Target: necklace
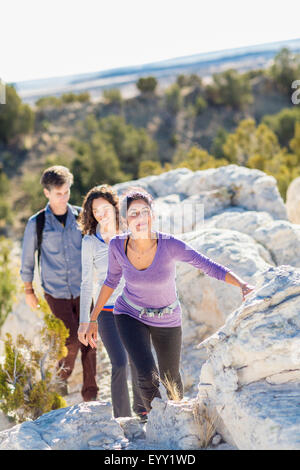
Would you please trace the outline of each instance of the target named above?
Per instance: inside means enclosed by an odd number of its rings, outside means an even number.
[[[152,250],[153,248],[157,243],[157,239],[156,239],[154,244],[149,248],[146,250],[142,252],[139,251],[135,249],[129,245],[129,241],[128,244],[129,248],[135,253],[138,259],[139,259],[144,255]]]

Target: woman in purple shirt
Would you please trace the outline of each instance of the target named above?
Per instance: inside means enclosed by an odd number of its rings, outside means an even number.
[[[109,247],[109,260],[107,276],[101,289],[97,302],[91,315],[91,320],[86,336],[90,345],[96,348],[97,334],[97,317],[103,306],[118,285],[123,274],[125,283],[122,294],[117,298],[114,309],[115,319],[120,336],[127,351],[138,372],[138,379],[146,410],[150,411],[153,397],[160,397],[158,372],[151,349],[151,340],[156,352],[160,378],[176,387],[180,397],[183,397],[183,386],[179,370],[182,334],[181,323],[181,309],[176,290],[176,265],[178,261],[186,262],[203,271],[210,276],[237,286],[242,289],[243,300],[253,287],[244,282],[228,269],[195,250],[188,244],[172,235],[151,229],[154,218],[152,207],[152,198],[146,191],[134,189],[125,194],[122,201],[121,213],[125,220],[128,228],[128,233],[117,235],[111,239]]]

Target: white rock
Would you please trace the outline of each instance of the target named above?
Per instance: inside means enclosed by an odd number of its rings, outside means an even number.
[[[300,449],[300,414],[299,410],[300,390],[299,372],[300,368],[300,320],[299,316],[300,304],[300,271],[289,266],[269,267],[269,269],[257,277],[257,288],[247,296],[246,301],[228,317],[224,327],[201,344],[208,350],[209,358],[203,366],[201,371],[198,400],[208,397],[212,413],[218,413],[218,432],[231,444],[241,449]]]
[[[164,401],[156,397],[152,402],[152,409],[149,416],[146,428],[146,443],[160,445],[162,450],[163,448],[180,449],[200,449],[202,444],[201,437],[201,431],[199,425],[195,420],[193,410],[196,403],[192,400],[183,400],[178,402],[172,401]]]
[[[216,331],[225,321],[228,315],[241,304],[242,298],[240,289],[217,279],[210,277],[187,263],[177,263],[177,288],[183,309],[183,327],[185,331],[185,319],[194,322],[195,327],[200,327],[198,333],[207,336]],[[179,236],[195,249],[216,262],[229,268],[241,278],[255,285],[255,278],[257,274],[273,264],[272,258],[266,250],[249,236],[232,230],[209,229],[205,228],[201,231],[188,233]],[[187,343],[190,337],[191,343],[195,342],[197,331],[194,327],[194,336],[192,334],[193,327],[187,327],[189,334],[184,334]],[[198,343],[204,337],[198,336]]]
[[[258,228],[253,233],[254,239],[267,248],[277,265],[288,264],[295,267],[300,267],[300,225],[293,224],[287,221],[281,220],[269,222],[268,224]]]
[[[239,207],[231,207],[223,210],[223,212],[213,216],[205,220],[205,227],[212,227],[220,229],[226,229],[233,230],[247,234],[252,237],[255,230],[261,227],[266,225],[274,220],[271,215],[267,212],[263,211],[255,211],[245,210]]]
[[[126,442],[122,429],[117,421],[112,418],[112,407],[107,402],[96,402],[81,403],[75,406],[55,410],[44,415],[34,421],[23,423],[0,433],[0,450],[4,449],[8,450],[27,449],[82,450],[92,448],[107,448],[107,446],[118,449],[124,446]]]
[[[286,195],[286,205],[287,213],[289,221],[295,224],[300,224],[300,177],[297,177],[292,181],[288,187]]]

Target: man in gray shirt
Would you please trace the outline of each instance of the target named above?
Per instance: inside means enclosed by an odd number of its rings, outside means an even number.
[[[68,352],[67,356],[61,360],[58,366],[60,370],[60,378],[66,383],[73,370],[77,353],[81,349],[83,372],[83,379],[82,394],[84,401],[96,400],[98,389],[96,382],[96,351],[89,346],[85,346],[78,340],[77,333],[79,322],[81,271],[81,251],[82,235],[76,220],[80,209],[69,204],[70,190],[73,180],[73,176],[67,168],[59,165],[46,169],[43,174],[41,180],[48,202],[44,210],[43,218],[42,239],[40,247],[38,245],[38,234],[37,225],[40,216],[38,212],[29,218],[24,233],[22,253],[22,261],[20,273],[25,286],[25,294],[26,302],[31,309],[36,309],[39,304],[32,285],[35,263],[35,253],[39,248],[40,254],[40,263],[41,283],[44,290],[45,297],[54,315],[62,320],[69,331],[69,336],[66,341]]]

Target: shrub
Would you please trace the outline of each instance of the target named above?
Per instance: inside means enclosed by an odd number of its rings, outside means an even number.
[[[12,259],[11,254],[13,246],[12,241],[2,236],[0,239],[0,330],[3,325],[7,317],[12,310],[16,295],[18,289],[16,284],[17,272],[16,268],[14,268]]]
[[[136,85],[140,92],[144,94],[151,93],[149,94],[154,93],[157,86],[157,81],[155,77],[149,76],[150,77],[140,78],[138,81]]]
[[[40,346],[36,349],[23,335],[19,335],[14,343],[11,335],[7,334],[5,345],[5,357],[4,362],[0,367],[0,409],[18,423],[25,420],[34,419],[49,411],[66,406],[66,402],[57,392],[59,384],[57,361],[66,356],[67,351],[65,345],[65,341],[69,334],[62,321],[58,319],[53,315],[44,299],[39,299],[41,308],[44,313],[44,321],[45,325],[40,332]]]
[[[237,110],[242,109],[248,104],[252,102],[253,98],[251,90],[250,79],[245,75],[241,75],[234,69],[229,69],[224,72],[213,74],[213,82],[206,87],[206,94],[211,103],[217,105],[225,105]]]
[[[183,99],[181,94],[181,90],[177,83],[172,84],[169,88],[168,87],[165,93],[166,105],[168,111],[173,114],[177,114],[182,107],[183,103]]]
[[[6,144],[13,138],[20,135],[26,134],[32,131],[34,126],[34,113],[28,105],[24,104],[13,86],[6,85],[6,104],[0,106],[0,141]]]
[[[107,89],[103,91],[103,97],[106,105],[107,104],[115,104],[120,105],[122,102],[122,97],[121,93],[119,89]]]

